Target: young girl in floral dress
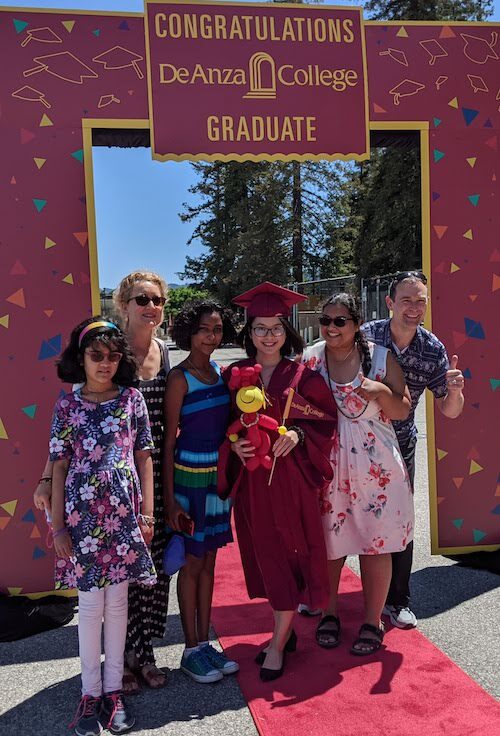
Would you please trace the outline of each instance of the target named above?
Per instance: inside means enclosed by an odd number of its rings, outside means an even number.
[[[56,555],[56,589],[78,588],[79,610],[79,644],[82,673],[82,698],[73,723],[77,736],[97,736],[105,727],[115,733],[122,733],[133,728],[135,719],[128,711],[121,694],[127,617],[127,594],[130,581],[152,586],[156,581],[156,573],[147,546],[152,536],[153,477],[151,456],[152,442],[147,410],[139,390],[130,387],[136,377],[136,365],[123,333],[112,323],[98,317],[84,321],[76,327],[58,365],[58,376],[65,382],[77,383],[84,382],[82,387],[63,395],[55,405],[49,449],[53,463],[52,512],[54,544]],[[104,618],[104,676],[101,680],[101,635]]]

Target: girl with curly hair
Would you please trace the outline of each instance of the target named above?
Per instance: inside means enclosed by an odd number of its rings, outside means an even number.
[[[181,669],[198,683],[211,683],[237,671],[240,667],[209,644],[209,628],[217,550],[232,540],[230,524],[230,501],[219,499],[216,493],[218,450],[226,431],[230,408],[229,392],[211,355],[220,344],[234,341],[235,333],[227,312],[212,301],[199,301],[187,305],[175,318],[171,336],[180,349],[189,351],[188,357],[169,373],[166,400],[165,464],[165,503],[168,524],[176,532],[183,532],[186,562],[179,572],[177,588],[180,611],[186,646],[181,660]]]

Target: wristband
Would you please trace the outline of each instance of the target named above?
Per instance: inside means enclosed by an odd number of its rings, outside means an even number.
[[[292,430],[296,432],[298,437],[299,444],[303,446],[305,439],[305,433],[303,429],[297,426],[293,425],[288,428],[288,430]]]
[[[141,522],[145,524],[145,525],[149,527],[153,527],[155,524],[155,518],[156,517],[142,514],[139,514],[137,518],[138,518],[139,522]]]

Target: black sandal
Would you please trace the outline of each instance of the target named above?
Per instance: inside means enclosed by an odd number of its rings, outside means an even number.
[[[359,633],[350,650],[351,654],[359,656],[365,656],[373,654],[380,649],[383,641],[385,632],[384,625],[382,624],[378,627],[368,623],[364,623],[359,629]],[[369,632],[374,634],[375,638],[363,636],[363,632]],[[356,647],[360,645],[365,645],[365,647],[361,649]]]
[[[317,627],[315,636],[318,644],[320,647],[328,649],[332,649],[336,647],[340,644],[341,639],[340,635],[341,631],[341,626],[340,619],[334,615],[325,615],[320,621]],[[334,624],[335,628],[328,626],[324,626],[328,624]]]

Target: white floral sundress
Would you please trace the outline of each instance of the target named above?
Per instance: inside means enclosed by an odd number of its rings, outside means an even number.
[[[414,521],[413,493],[406,468],[400,452],[392,422],[387,418],[376,401],[367,402],[352,391],[361,383],[357,375],[354,380],[346,384],[339,384],[330,379],[330,386],[338,408],[338,440],[332,449],[331,459],[334,469],[333,481],[320,498],[320,504],[328,559],[338,559],[348,555],[366,555],[397,552],[404,550],[413,537]],[[310,368],[320,373],[328,384],[329,379],[325,361],[325,343],[321,342],[304,350],[302,361]],[[382,381],[386,374],[387,348],[370,343],[372,365],[368,378]]]

